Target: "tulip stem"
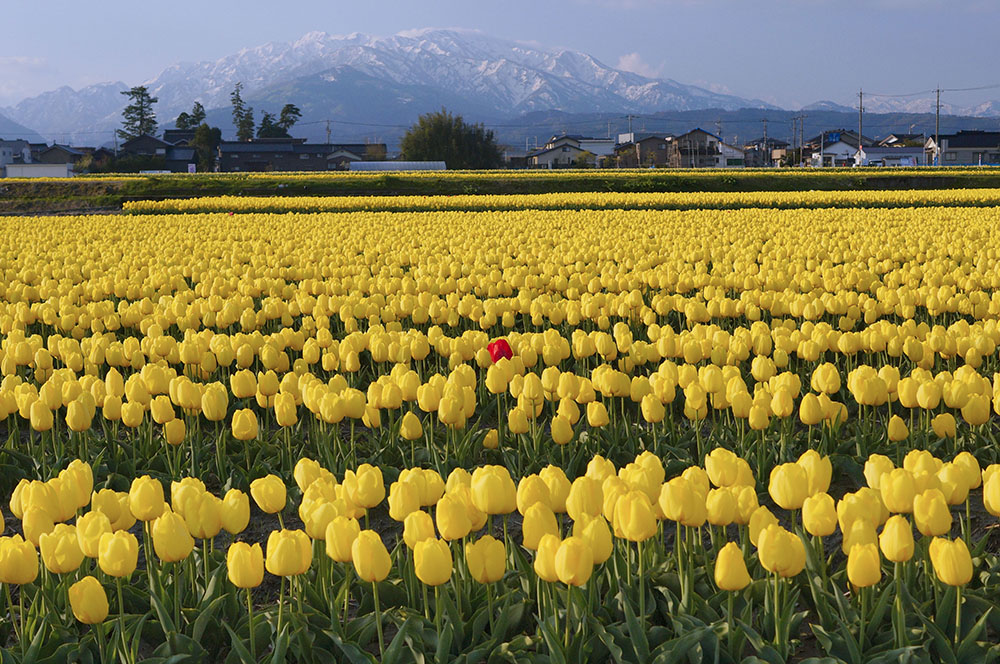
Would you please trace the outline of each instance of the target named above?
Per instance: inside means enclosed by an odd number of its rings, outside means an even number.
[[[125,632],[124,609],[123,598],[121,584],[121,577],[116,577],[116,585],[119,613],[119,628],[122,646],[122,658],[126,661],[131,661],[129,654]],[[22,634],[23,632],[23,624],[22,626]]]
[[[571,585],[567,584],[565,596],[566,598],[565,626],[564,637],[564,648],[568,653],[569,647],[570,621],[571,605]]]
[[[430,606],[428,596],[428,588],[426,584],[422,584],[423,590],[423,598],[425,619],[430,621]]]
[[[254,633],[253,608],[251,593],[251,588],[246,588],[246,600],[248,611],[248,628],[251,654],[253,662],[256,664],[257,660]]]
[[[894,562],[894,577],[896,594],[895,603],[895,607],[897,614],[897,638],[896,648],[902,648],[907,646],[905,630],[905,614],[903,609],[902,588],[903,582],[900,562]]]
[[[345,572],[345,579],[344,583],[345,585],[344,592],[345,596],[343,614],[343,625],[345,636],[347,630],[350,593],[350,582],[351,576],[349,570]]]
[[[175,623],[178,629],[182,628],[181,621],[182,614],[181,607],[181,602],[182,594],[180,588],[183,576],[180,572],[180,567],[181,563],[178,561],[173,564],[174,597]]]
[[[491,635],[491,637],[495,637],[495,622],[493,606],[492,583],[486,583],[486,593],[488,602],[489,620]]]
[[[372,580],[372,586],[374,599],[375,617],[377,632],[378,644],[380,655],[380,662],[384,657],[384,650],[382,628],[382,623],[379,602],[377,583]]]
[[[285,587],[286,577],[282,575],[279,589],[278,608],[277,632],[280,636],[282,628],[283,608],[283,602],[285,591]]]
[[[728,647],[730,655],[734,660],[737,659],[735,651],[734,614],[734,603],[735,593],[731,591],[732,592],[727,592],[727,623],[728,629],[727,633],[728,643]]]
[[[860,622],[858,636],[858,647],[859,651],[863,656],[865,643],[865,633],[866,603],[867,597],[865,588],[858,588],[859,604],[859,614]]]
[[[638,558],[639,590],[639,609],[641,624],[645,625],[645,579],[643,559],[643,541],[637,542]]]
[[[961,628],[961,618],[962,596],[962,585],[956,585],[956,608],[955,629],[954,642],[957,653],[958,644],[959,644]]]
[[[22,584],[19,588],[18,599],[18,613],[20,625],[20,636],[19,640],[22,658],[23,661],[25,654],[25,643],[26,639],[24,619],[24,587]],[[120,585],[119,587],[119,594],[120,592]]]
[[[13,616],[13,602],[10,591],[10,584],[4,584],[4,589],[6,597],[7,606],[9,615]],[[20,641],[22,631],[18,627],[17,623],[12,619],[12,624],[14,628],[16,638]]]
[[[440,644],[441,638],[441,615],[442,611],[439,586],[434,586],[435,608],[434,622],[438,640],[438,644]]]
[[[104,625],[103,621],[94,625],[94,629],[98,646],[100,661],[103,662],[109,661],[106,655],[106,651],[107,647],[106,642],[106,637],[104,631]]]

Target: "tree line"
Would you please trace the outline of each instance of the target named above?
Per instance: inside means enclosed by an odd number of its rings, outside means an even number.
[[[466,123],[462,117],[443,110],[424,114],[407,131],[401,141],[401,156],[404,160],[421,161],[444,161],[449,168],[466,169],[493,168],[502,164],[502,154],[493,132],[482,125]],[[243,98],[243,83],[238,81],[230,95],[232,118],[237,140],[247,142],[257,138],[291,138],[290,131],[302,116],[301,110],[294,104],[286,103],[277,114],[264,111],[259,124],[255,122],[253,108]],[[174,123],[177,129],[195,131],[189,144],[198,154],[198,171],[214,171],[217,150],[222,138],[221,128],[208,125],[206,110],[200,101],[195,101],[191,111],[180,113]],[[121,93],[129,98],[130,102],[123,111],[122,128],[116,131],[117,138],[127,141],[146,135],[155,136],[159,124],[153,107],[159,100],[144,86],[137,86]]]

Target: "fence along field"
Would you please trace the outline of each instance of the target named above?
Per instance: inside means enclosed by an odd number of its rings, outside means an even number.
[[[791,194],[803,207],[735,209],[654,210],[656,198],[581,193],[578,209],[563,195],[481,201],[473,196],[429,201],[443,209],[412,211],[398,200],[366,199],[381,210],[276,213],[276,201],[245,199],[239,209],[179,214],[186,202],[136,205],[131,215],[4,218],[0,242],[0,391],[5,537],[0,541],[1,639],[13,661],[58,661],[68,655],[130,661],[410,661],[419,657],[464,661],[781,661],[826,657],[847,661],[984,661],[996,653],[997,544],[991,533],[1000,507],[997,443],[998,210],[987,192],[957,191],[868,195],[853,208],[831,194]],[[618,199],[638,209],[609,208]]]

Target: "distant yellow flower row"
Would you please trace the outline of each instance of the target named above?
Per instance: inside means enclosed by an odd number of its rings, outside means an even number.
[[[490,195],[376,196],[340,196],[254,197],[226,196],[126,202],[123,209],[135,213],[277,212],[419,211],[452,210],[491,211],[536,209],[541,210],[617,209],[630,210],[769,208],[775,209],[806,208],[972,206],[1000,206],[1000,189],[944,189],[939,190],[865,191],[717,192],[677,192],[637,193],[615,192]]]

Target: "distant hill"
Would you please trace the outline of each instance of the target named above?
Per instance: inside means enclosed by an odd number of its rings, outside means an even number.
[[[2,114],[0,114],[0,139],[9,140],[13,140],[22,139],[31,142],[44,142],[44,138],[33,130],[18,123]]]

